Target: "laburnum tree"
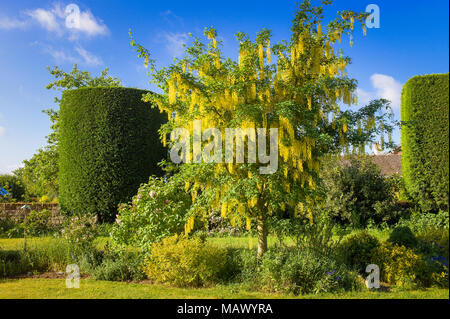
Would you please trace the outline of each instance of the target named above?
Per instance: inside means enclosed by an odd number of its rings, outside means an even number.
[[[236,36],[239,43],[239,56],[237,61],[223,55],[221,51],[222,43],[218,39],[216,30],[212,28],[205,29],[206,43],[193,37],[191,45],[186,47],[185,55],[166,67],[157,69],[147,49],[136,42],[130,32],[131,44],[149,67],[153,82],[162,90],[163,94],[148,94],[143,98],[169,115],[169,122],[160,128],[161,139],[166,142],[168,134],[176,128],[187,128],[193,135],[193,121],[200,120],[202,129],[217,128],[221,133],[220,146],[225,138],[225,128],[262,128],[267,131],[271,128],[278,128],[278,168],[273,174],[262,174],[259,169],[268,165],[258,159],[253,164],[246,154],[244,163],[225,163],[225,152],[221,153],[220,161],[209,163],[204,161],[194,162],[192,153],[187,158],[190,162],[177,165],[169,162],[165,163],[173,178],[185,184],[185,191],[191,193],[193,201],[185,229],[187,234],[193,229],[194,219],[207,216],[212,209],[220,209],[222,216],[229,218],[232,224],[245,223],[250,229],[252,221],[256,221],[258,237],[258,256],[262,256],[267,249],[267,219],[269,215],[288,209],[294,212],[293,217],[304,215],[314,222],[312,207],[323,204],[323,193],[319,173],[322,159],[327,155],[362,154],[366,146],[382,135],[390,136],[393,129],[392,113],[387,100],[375,100],[353,112],[348,106],[357,104],[355,93],[357,82],[347,76],[346,69],[351,60],[335,47],[346,37],[351,38],[357,23],[366,32],[365,24],[366,14],[349,11],[338,12],[337,17],[325,26],[323,10],[332,1],[324,1],[318,6],[313,6],[310,1],[303,1],[299,6],[292,24],[290,41],[281,41],[275,44],[271,43],[271,31],[264,29],[259,32],[253,42],[246,33],[238,32]],[[202,141],[202,147],[215,142],[211,138]],[[245,135],[245,147],[249,146],[249,138]],[[267,139],[267,154],[269,150],[269,140]],[[382,142],[388,147],[390,142]],[[214,149],[206,147],[208,152]]]

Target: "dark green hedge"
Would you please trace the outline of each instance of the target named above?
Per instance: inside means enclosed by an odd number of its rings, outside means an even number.
[[[402,154],[402,168],[407,189],[411,196],[418,201],[425,210],[435,210],[442,209],[448,211],[449,201],[449,73],[445,74],[437,74],[413,77],[403,86],[401,106],[401,119],[403,123],[401,132]]]
[[[168,117],[141,100],[144,91],[130,88],[82,88],[64,92],[60,106],[60,129],[59,158],[60,176],[59,189],[61,209],[68,214],[83,214],[88,213],[97,214],[104,221],[114,221],[118,204],[129,201],[136,193],[141,183],[147,182],[150,175],[161,175],[163,171],[156,165],[167,155],[159,139],[158,130]]]

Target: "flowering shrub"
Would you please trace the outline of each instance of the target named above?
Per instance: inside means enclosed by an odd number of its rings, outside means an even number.
[[[75,253],[82,252],[90,249],[93,245],[94,240],[98,234],[97,227],[97,218],[93,216],[84,215],[82,216],[75,216],[71,217],[66,221],[62,230],[61,231],[61,235],[70,245]]]
[[[191,203],[191,197],[184,191],[183,187],[169,179],[166,183],[163,179],[151,177],[148,183],[141,185],[136,196],[133,199],[131,204],[120,204],[119,211],[115,224],[111,231],[112,244],[118,247],[126,245],[132,245],[136,247],[140,247],[143,251],[147,251],[152,244],[168,236],[181,233],[183,231],[186,220],[186,213]]]
[[[170,237],[164,238],[161,242],[153,244],[151,248],[151,254],[146,260],[143,268],[149,279],[161,283],[167,283],[182,287],[197,287],[212,283],[217,280],[226,262],[226,250],[212,245],[207,244],[199,238],[188,239],[183,236],[174,235]]]

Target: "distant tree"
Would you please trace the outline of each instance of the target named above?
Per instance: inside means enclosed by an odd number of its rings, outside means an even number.
[[[24,200],[25,190],[24,186],[21,180],[17,176],[6,174],[0,176],[0,187],[6,190],[8,194],[0,196],[0,201],[6,202],[15,201],[20,201]]]

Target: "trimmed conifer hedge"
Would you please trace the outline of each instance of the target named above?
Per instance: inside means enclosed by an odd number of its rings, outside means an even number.
[[[403,87],[401,105],[401,119],[403,123],[401,133],[402,155],[402,169],[407,189],[411,196],[417,200],[425,210],[436,210],[440,209],[448,211],[449,203],[449,73],[445,74],[436,74],[412,77]]]
[[[156,164],[166,157],[166,151],[160,142],[158,130],[168,117],[141,100],[146,91],[123,87],[100,88],[83,88],[65,91],[60,105],[59,178],[59,199],[62,211],[71,214],[96,214],[104,221],[114,221],[118,204],[129,201],[136,193],[141,183],[147,182],[151,175],[161,176],[163,171]]]

